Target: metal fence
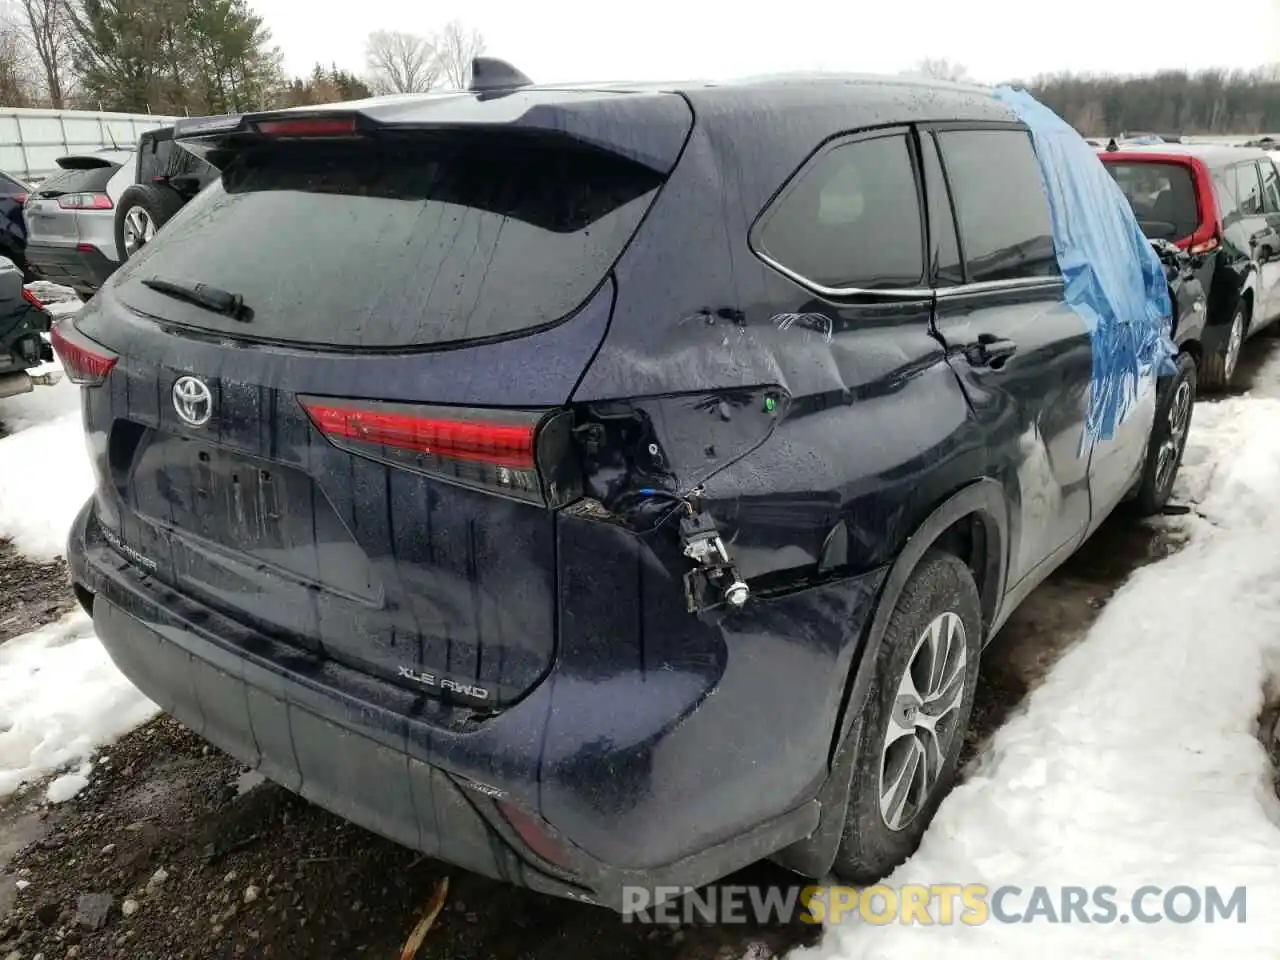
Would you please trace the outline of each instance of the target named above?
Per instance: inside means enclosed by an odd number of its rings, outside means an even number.
[[[172,123],[177,118],[157,115],[46,109],[0,108],[0,170],[30,184],[37,183],[58,171],[57,159],[64,156],[113,148],[135,148],[142,132]]]

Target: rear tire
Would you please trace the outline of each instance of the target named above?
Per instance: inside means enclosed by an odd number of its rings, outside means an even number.
[[[951,787],[973,704],[982,642],[982,623],[979,593],[966,563],[950,554],[932,550],[925,555],[900,594],[877,655],[875,673],[863,716],[852,728],[857,750],[844,829],[833,870],[845,882],[862,885],[881,879],[913,854],[941,802]]]
[[[115,240],[120,262],[124,262],[154,238],[156,232],[185,205],[178,193],[166,186],[154,184],[135,184],[125,190],[118,204],[115,219]]]
[[[1203,358],[1200,366],[1198,379],[1200,388],[1204,391],[1222,392],[1228,389],[1238,366],[1238,362],[1248,324],[1248,308],[1246,302],[1242,300],[1237,306],[1223,342],[1217,349]]]
[[[1168,501],[1184,454],[1196,396],[1197,374],[1194,359],[1184,352],[1176,358],[1177,373],[1163,382],[1136,502],[1139,512],[1145,516],[1161,513]]]

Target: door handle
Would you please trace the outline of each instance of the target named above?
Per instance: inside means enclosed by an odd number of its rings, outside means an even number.
[[[980,334],[977,341],[966,346],[965,353],[970,364],[976,367],[989,367],[999,370],[1016,351],[1018,345],[1011,340],[984,333]]]

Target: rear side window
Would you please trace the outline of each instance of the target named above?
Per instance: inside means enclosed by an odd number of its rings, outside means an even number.
[[[139,182],[150,182],[158,177],[194,176],[207,181],[217,176],[217,170],[182,146],[171,139],[148,139],[143,140],[140,150]]]
[[[1053,245],[1051,218],[1046,192],[1028,132],[1017,130],[980,130],[940,131],[938,137],[955,204],[961,243],[968,271],[968,282],[984,282],[1059,275],[1059,269]]]
[[[7,195],[21,194],[26,192],[26,188],[17,181],[6,175],[0,174],[0,194]]]
[[[1236,181],[1236,197],[1240,213],[1246,216],[1257,216],[1263,212],[1261,187],[1257,164],[1253,163],[1238,164],[1234,169]]]
[[[761,221],[755,240],[761,254],[812,284],[832,288],[886,289],[920,287],[924,275],[923,236],[918,187],[905,135],[894,135],[840,144],[822,154],[803,169]]]
[[[1241,217],[1236,195],[1236,179],[1234,173],[1230,168],[1222,171],[1215,171],[1212,176],[1212,182],[1215,198],[1218,206],[1219,214],[1224,226],[1235,222]]]
[[[240,155],[166,226],[164,233],[118,272],[120,295],[136,309],[184,324],[250,338],[336,347],[383,349],[456,343],[509,335],[562,319],[588,298],[628,243],[661,183],[661,175],[621,157],[583,148],[538,145],[490,134],[456,140],[279,144]],[[247,324],[156,293],[138,281],[153,277],[182,282],[201,282],[241,295],[254,318]]]
[[[1193,235],[1199,224],[1199,213],[1192,171],[1182,164],[1147,162],[1105,162],[1104,166],[1115,180],[1128,200],[1143,233],[1150,239],[1177,241]]]
[[[66,170],[46,180],[39,189],[38,195],[42,196],[53,197],[71,193],[98,192],[104,191],[109,180],[120,168],[118,164],[110,164],[106,166],[82,170]]]
[[[1261,163],[1263,186],[1263,196],[1264,212],[1268,214],[1275,214],[1280,213],[1280,170],[1273,161],[1268,160]]]

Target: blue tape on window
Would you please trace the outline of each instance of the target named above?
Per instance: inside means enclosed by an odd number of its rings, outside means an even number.
[[[1025,92],[1001,86],[993,94],[1029,128],[1051,208],[1055,249],[1064,282],[1066,302],[1081,316],[1090,332],[1092,348],[1092,385],[1082,453],[1100,441],[1110,440],[1134,409],[1144,378],[1174,373],[1176,349],[1170,337],[1172,308],[1163,267],[1138,225],[1127,200],[1090,147],[1071,126]]]

